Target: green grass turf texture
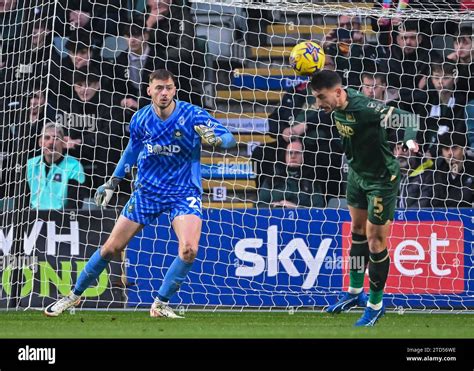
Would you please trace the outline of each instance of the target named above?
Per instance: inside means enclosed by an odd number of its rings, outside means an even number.
[[[354,328],[353,324],[360,317],[360,313],[345,313],[337,315],[330,315],[319,312],[298,312],[291,314],[284,312],[209,312],[187,311],[184,319],[150,318],[147,311],[119,312],[77,311],[73,315],[67,312],[56,318],[48,318],[38,311],[9,311],[0,313],[0,338],[7,338],[474,338],[474,316],[469,314],[445,314],[411,313],[400,315],[395,312],[387,313],[374,328]]]

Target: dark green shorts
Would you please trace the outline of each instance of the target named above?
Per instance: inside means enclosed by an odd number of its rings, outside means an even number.
[[[383,182],[373,182],[361,177],[353,171],[349,170],[347,185],[347,201],[349,206],[360,209],[368,210],[368,219],[372,224],[383,225],[392,220],[393,221],[399,188],[400,176],[399,172],[394,179]]]

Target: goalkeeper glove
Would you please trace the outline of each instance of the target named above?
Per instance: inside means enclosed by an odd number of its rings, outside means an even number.
[[[197,125],[193,127],[198,134],[204,141],[210,145],[214,146],[218,146],[222,143],[222,139],[215,134],[214,129],[205,125]]]
[[[98,187],[94,197],[95,202],[97,206],[101,206],[105,207],[108,203],[112,197],[114,192],[121,180],[121,179],[113,177],[112,178],[105,183],[105,184]]]

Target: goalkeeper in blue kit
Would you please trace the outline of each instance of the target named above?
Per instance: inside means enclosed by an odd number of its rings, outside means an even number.
[[[177,291],[190,270],[197,253],[202,224],[201,196],[202,190],[200,167],[201,139],[211,145],[226,148],[233,147],[236,143],[231,133],[203,109],[194,105],[174,99],[176,93],[175,76],[167,70],[157,70],[151,74],[147,91],[153,102],[136,112],[130,123],[130,140],[110,180],[96,190],[95,200],[98,205],[106,207],[119,183],[135,164],[138,168],[135,190],[123,210],[105,244],[93,254],[80,275],[71,293],[67,296],[54,302],[45,309],[45,315],[54,317],[79,303],[81,295],[99,276],[114,255],[124,250],[128,243],[144,226],[153,222],[161,213],[169,212],[179,244],[179,252],[167,272],[149,312],[152,317],[180,318],[168,305],[169,300]]]

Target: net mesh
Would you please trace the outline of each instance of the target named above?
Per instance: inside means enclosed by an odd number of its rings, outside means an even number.
[[[204,107],[234,133],[238,146],[226,152],[203,145],[202,158],[204,224],[198,257],[190,275],[171,302],[186,306],[246,308],[324,307],[334,301],[339,291],[348,285],[348,252],[351,244],[350,221],[345,197],[348,167],[333,118],[317,108],[308,85],[309,77],[295,75],[289,64],[289,53],[296,43],[311,40],[324,47],[327,68],[338,72],[346,85],[384,104],[415,113],[420,120],[419,141],[422,146],[421,155],[408,157],[400,143],[400,130],[387,129],[391,149],[401,164],[402,178],[395,217],[388,244],[392,262],[387,288],[387,306],[403,309],[472,309],[472,219],[474,118],[472,21],[472,1],[402,1],[358,2],[238,1],[216,2],[173,0],[32,1],[10,0],[0,3],[1,59],[1,227],[0,231],[1,271],[0,308],[42,307],[68,292],[88,258],[106,239],[133,189],[133,170],[107,208],[97,208],[92,200],[96,189],[110,177],[128,141],[130,119],[135,111],[151,102],[146,90],[150,72],[165,67],[177,76],[177,98]],[[177,243],[166,214],[131,241],[125,253],[116,257],[94,286],[85,291],[84,308],[148,307],[177,251]],[[46,153],[66,153],[69,160],[46,166]],[[292,155],[301,166],[287,166]]]

